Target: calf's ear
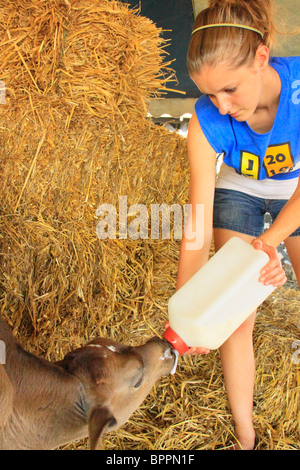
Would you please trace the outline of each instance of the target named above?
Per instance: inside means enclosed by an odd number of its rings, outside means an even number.
[[[88,421],[88,425],[90,448],[92,450],[96,450],[100,448],[101,439],[105,433],[111,428],[116,426],[117,422],[115,418],[108,408],[104,407],[97,406],[91,411]]]

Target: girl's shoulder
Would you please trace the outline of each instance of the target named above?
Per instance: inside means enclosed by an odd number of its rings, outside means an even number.
[[[270,61],[271,66],[272,64],[277,65],[283,67],[291,78],[296,79],[300,79],[300,56],[291,56],[289,57],[272,57]]]
[[[233,133],[232,126],[229,115],[222,115],[207,95],[202,95],[197,101],[195,105],[195,112],[202,131],[209,143],[216,153],[223,153],[224,142],[228,142]]]
[[[207,95],[201,95],[199,99],[195,102],[195,111],[197,116],[200,123],[201,124],[203,120],[207,123],[211,123],[211,120],[215,125],[216,121],[219,125],[227,125],[229,122],[229,115],[221,115],[217,107],[215,106]]]
[[[195,104],[195,109],[197,114],[204,113],[205,113],[208,111],[214,113],[214,111],[217,111],[218,112],[217,108],[215,107],[210,99],[207,95],[203,94],[198,99]]]

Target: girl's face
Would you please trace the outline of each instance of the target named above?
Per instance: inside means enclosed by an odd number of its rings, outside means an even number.
[[[201,92],[207,95],[222,115],[229,114],[238,121],[247,121],[255,112],[261,103],[263,88],[263,80],[262,69],[255,60],[251,66],[247,65],[234,69],[220,65],[213,67],[205,66],[200,74],[195,74],[191,77]]]

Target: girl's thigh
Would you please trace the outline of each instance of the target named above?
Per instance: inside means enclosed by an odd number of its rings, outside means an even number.
[[[300,236],[293,236],[285,240],[285,245],[296,276],[299,287],[300,285]]]
[[[264,231],[264,218],[266,210],[265,200],[248,194],[237,191],[218,188],[216,188],[215,192],[213,216],[213,225],[214,229],[221,229],[226,231],[235,232],[240,234],[244,234],[254,238],[258,237]]]
[[[221,228],[214,228],[214,239],[215,251],[218,251],[229,239],[233,237],[237,237],[242,239],[247,242],[250,243],[255,237],[238,232]]]

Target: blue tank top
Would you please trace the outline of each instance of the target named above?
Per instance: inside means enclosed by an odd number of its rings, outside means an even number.
[[[216,153],[223,154],[224,162],[235,169],[237,173],[259,180],[270,178],[279,180],[295,178],[299,175],[300,161],[300,57],[291,57],[287,58],[272,58],[269,63],[279,74],[282,86],[279,105],[273,126],[270,132],[263,134],[255,133],[246,122],[239,122],[228,115],[221,115],[217,109],[206,95],[201,96],[196,103],[195,110],[201,127],[208,141]]]

